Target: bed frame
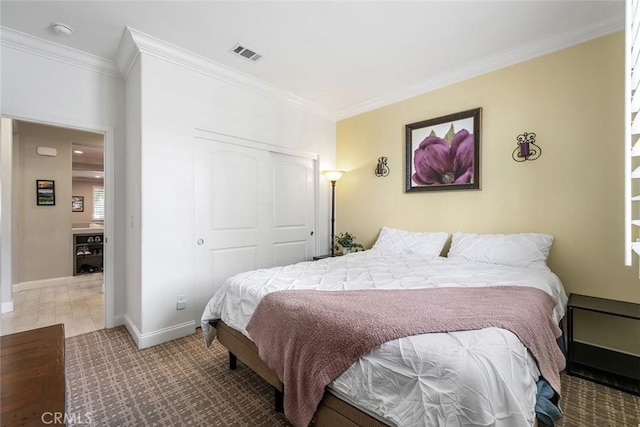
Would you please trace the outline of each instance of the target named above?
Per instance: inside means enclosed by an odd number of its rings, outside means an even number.
[[[274,372],[260,359],[256,345],[243,334],[227,325],[223,321],[218,321],[215,326],[217,330],[217,337],[219,341],[229,352],[229,366],[231,370],[237,368],[237,360],[240,360],[274,388],[274,407],[277,412],[283,412],[283,406],[284,386]],[[312,421],[313,427],[388,427],[388,425],[326,391],[319,405]],[[536,417],[533,427],[540,427]]]
[[[229,352],[229,366],[232,370],[236,368],[238,359],[240,360],[274,388],[274,401],[275,411],[283,412],[283,399],[284,387],[273,370],[272,370],[260,359],[256,345],[240,332],[219,321],[216,326],[218,340]],[[387,427],[388,425],[367,414],[359,409],[329,393],[326,392],[314,416],[313,425],[317,427],[331,426],[342,427]]]

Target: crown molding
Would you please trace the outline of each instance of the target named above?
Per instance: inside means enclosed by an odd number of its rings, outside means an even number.
[[[337,119],[334,111],[318,105],[272,85],[207,58],[139,31],[130,27],[127,27],[116,56],[116,62],[122,73],[126,76],[140,54],[149,55],[175,64],[225,82],[273,99],[284,101],[292,105],[333,121]]]
[[[583,42],[623,30],[625,24],[617,19],[607,21],[538,41],[499,53],[465,67],[451,70],[431,77],[427,80],[386,96],[379,97],[353,106],[341,109],[336,112],[336,119],[340,120],[348,118],[420,95],[475,77],[547,54],[558,51]]]
[[[125,29],[114,60],[103,58],[72,48],[27,34],[4,26],[0,26],[0,45],[71,65],[118,78],[127,78],[140,53],[144,53],[159,58],[268,97],[284,101],[292,105],[333,121],[336,120],[335,112],[280,89],[274,86],[209,59],[141,32],[129,27]]]
[[[209,59],[129,27],[125,29],[114,61],[23,33],[0,25],[0,45],[110,76],[118,78],[126,78],[141,52],[153,56],[273,99],[282,100],[290,104],[330,120],[341,120],[417,96],[462,81],[572,46],[586,41],[622,30],[624,25],[617,18],[580,29],[502,52],[462,68],[452,70],[430,77],[429,79],[388,95],[375,98],[368,101],[335,111],[316,104],[248,75]]]
[[[140,56],[140,52],[136,44],[128,27],[126,27],[120,41],[114,60],[117,67],[124,78],[127,79],[132,68],[136,61]]]
[[[112,77],[121,78],[121,75],[113,61],[53,42],[26,34],[4,26],[0,26],[0,45],[6,47],[36,55],[42,57],[107,75]]]

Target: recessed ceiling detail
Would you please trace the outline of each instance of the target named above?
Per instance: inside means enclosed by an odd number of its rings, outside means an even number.
[[[259,60],[264,56],[238,43],[236,43],[230,51],[233,53],[238,55],[246,59],[248,59],[254,62]]]
[[[51,24],[51,28],[57,35],[64,36],[69,36],[73,34],[73,30],[69,25],[61,23],[53,23]]]

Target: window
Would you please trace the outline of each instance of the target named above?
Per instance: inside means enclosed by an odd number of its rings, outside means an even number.
[[[93,189],[93,213],[92,220],[104,220],[104,211],[105,213],[104,204],[104,187],[100,187],[94,186]]]

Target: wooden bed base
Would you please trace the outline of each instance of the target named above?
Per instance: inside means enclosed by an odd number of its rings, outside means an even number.
[[[217,332],[217,338],[221,344],[229,350],[229,359],[230,369],[235,369],[238,358],[274,388],[274,401],[275,411],[283,412],[283,399],[284,387],[273,370],[268,367],[259,357],[257,348],[254,343],[238,331],[219,321],[216,326]],[[317,427],[329,426],[344,427],[384,427],[388,425],[367,414],[350,404],[325,391],[324,396],[317,410],[312,424]]]
[[[227,325],[219,320],[216,325],[218,341],[229,350],[229,363],[230,369],[236,369],[238,358],[274,388],[274,403],[275,411],[283,412],[283,400],[284,386],[273,371],[260,359],[256,345],[243,334]],[[312,425],[316,427],[388,427],[388,425],[326,391],[324,396],[317,409]],[[538,427],[539,423],[536,417],[533,427]]]

